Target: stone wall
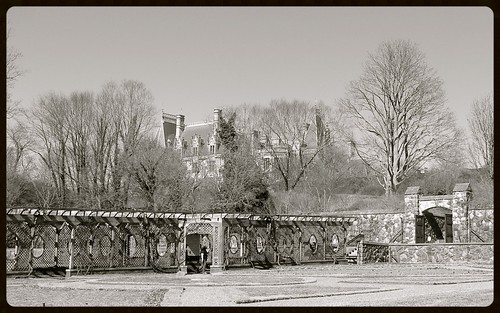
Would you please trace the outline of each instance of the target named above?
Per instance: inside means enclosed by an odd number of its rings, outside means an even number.
[[[481,238],[485,242],[493,242],[493,233],[494,227],[493,223],[494,219],[494,213],[492,209],[486,210],[469,210],[470,227],[471,231],[470,242],[481,242]]]
[[[394,213],[381,213],[351,214],[350,216],[357,218],[351,226],[347,228],[347,241],[359,234],[365,234],[364,240],[373,242],[386,243],[394,242],[395,243],[415,243],[415,215],[411,212],[398,212]],[[470,238],[470,242],[493,242],[494,214],[492,209],[486,210],[469,210],[469,220],[471,233]],[[455,227],[459,223],[467,223],[466,217],[462,215],[454,218],[454,235],[460,237],[454,238],[454,242],[459,242],[466,243],[466,237],[464,233],[465,226]]]
[[[371,214],[362,214],[350,215],[356,218],[352,225],[348,229],[347,241],[348,240],[361,233],[365,235],[364,240],[373,242],[388,243],[394,240],[393,242],[402,242],[402,238],[401,236],[403,229],[405,234],[411,233],[408,229],[404,229],[405,225],[404,221],[405,215],[404,213],[373,213]],[[405,238],[406,242],[410,240],[409,238]]]
[[[469,262],[489,264],[493,263],[494,256],[493,243],[472,243],[468,244],[456,243],[435,244],[413,244],[399,245],[393,244],[389,245],[390,249],[390,262],[407,263],[458,263]]]

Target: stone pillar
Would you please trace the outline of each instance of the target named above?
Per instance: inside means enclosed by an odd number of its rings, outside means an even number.
[[[215,273],[219,273],[223,271],[225,266],[224,257],[224,229],[223,224],[221,218],[217,218],[216,222],[212,224],[213,226],[213,247],[212,264],[210,268],[210,272],[211,274]]]
[[[404,196],[405,206],[405,213],[403,219],[403,230],[402,243],[415,243],[415,215],[419,215],[419,198],[421,194],[420,188],[418,185],[413,187],[408,187],[406,191]]]
[[[363,257],[364,249],[363,244],[364,246],[363,240],[360,240],[357,245],[357,258],[356,263],[360,265],[364,264],[363,263]]]
[[[453,190],[453,198],[451,207],[452,211],[453,229],[453,242],[470,242],[470,231],[469,208],[469,202],[472,197],[472,190],[469,183],[460,183],[456,184]]]

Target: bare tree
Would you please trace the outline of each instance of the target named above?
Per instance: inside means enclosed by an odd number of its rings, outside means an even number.
[[[456,128],[453,114],[444,107],[444,93],[442,87],[442,82],[433,69],[426,64],[424,54],[411,42],[398,40],[382,43],[375,54],[370,54],[360,78],[350,83],[346,98],[340,100],[340,104],[357,128],[357,132],[352,140],[356,152],[361,159],[380,176],[380,182],[388,195],[392,194],[400,183],[426,162],[441,157],[443,152],[457,144],[459,133]]]
[[[30,139],[24,126],[16,120],[21,112],[20,105],[20,101],[14,100],[12,94],[12,89],[15,83],[25,72],[18,67],[18,61],[23,55],[10,44],[10,39],[11,29],[9,28],[7,32],[7,47],[6,70],[6,106],[7,128],[7,160],[6,177],[7,205],[15,205],[26,188],[27,178],[25,171],[27,166],[26,162],[29,158],[27,151],[30,144]]]
[[[90,153],[91,156],[89,161],[91,165],[89,167],[91,179],[91,201],[100,209],[111,205],[113,197],[111,190],[112,189],[111,182],[113,165],[113,152],[118,143],[118,132],[117,125],[120,124],[114,120],[119,120],[115,113],[115,102],[118,86],[114,83],[110,82],[104,85],[100,92],[96,95],[91,115],[91,119],[89,123],[91,130],[89,143]]]
[[[323,149],[331,143],[331,137],[330,130],[327,126],[325,115],[321,116],[321,109],[313,106],[306,102],[297,100],[291,101],[280,100],[278,101],[272,101],[268,107],[263,108],[259,117],[259,125],[262,155],[268,154],[273,161],[272,166],[274,170],[276,170],[285,191],[293,190],[305,175],[306,171]]]
[[[306,176],[300,189],[306,192],[311,198],[314,203],[314,207],[319,210],[324,210],[330,207],[333,201],[336,201],[335,196],[340,185],[341,186],[347,177],[351,176],[351,165],[348,161],[348,157],[345,149],[341,146],[332,144],[329,146],[324,148],[317,159],[311,166]]]
[[[27,153],[31,146],[31,139],[26,127],[24,124],[18,124],[7,129],[6,166],[6,174],[7,182],[6,186],[7,196],[7,204],[11,206],[16,204],[27,187],[29,180],[28,173],[30,172],[32,165],[32,157]]]
[[[493,179],[494,147],[494,134],[493,130],[494,126],[493,111],[493,99],[491,95],[484,97],[485,98],[474,100],[471,115],[468,121],[472,139],[469,149],[469,153],[474,166],[478,168],[483,166],[487,168],[490,178]]]
[[[20,102],[13,99],[11,91],[15,83],[25,72],[25,71],[19,68],[18,63],[19,59],[22,58],[22,53],[14,48],[9,44],[9,40],[11,32],[10,27],[7,32],[7,49],[6,68],[7,98],[7,102],[6,115],[9,120],[19,113],[19,108]]]
[[[52,92],[40,97],[31,110],[29,118],[34,137],[36,138],[36,146],[34,143],[32,151],[38,155],[50,172],[52,180],[52,184],[58,192],[58,197],[62,206],[66,206],[68,181],[67,168],[68,157],[67,156],[67,148],[69,135],[67,130],[64,126],[66,119],[68,101],[66,97]]]
[[[137,185],[138,192],[146,202],[149,209],[165,211],[177,211],[181,210],[186,199],[188,189],[190,188],[185,167],[182,162],[180,155],[171,149],[162,147],[161,143],[155,137],[151,136],[140,140],[133,154],[129,169]]]
[[[123,206],[127,205],[131,173],[127,168],[138,143],[146,134],[150,132],[155,114],[153,106],[153,97],[150,91],[145,87],[143,83],[131,80],[124,80],[118,87],[113,109],[115,115],[114,120],[119,140],[115,141],[114,153],[113,172],[113,184],[116,193],[115,202]]]
[[[138,142],[151,129],[154,115],[152,95],[142,83],[128,80],[120,84],[108,83],[97,96],[90,92],[73,92],[69,97],[53,93],[49,93],[38,100],[30,111],[28,116],[37,145],[33,145],[32,151],[38,155],[50,173],[51,183],[58,192],[61,205],[67,205],[70,191],[78,197],[80,205],[97,205],[100,209],[106,201],[105,207],[125,207],[129,195],[130,175],[129,167]]]
[[[64,108],[66,112],[63,126],[68,134],[68,158],[67,167],[68,175],[72,189],[82,201],[87,198],[90,190],[89,172],[90,160],[90,135],[93,130],[91,128],[91,120],[94,101],[92,92],[72,92],[68,99],[68,106]]]

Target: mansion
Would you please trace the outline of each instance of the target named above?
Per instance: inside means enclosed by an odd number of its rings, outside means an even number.
[[[219,170],[223,164],[221,153],[221,144],[217,134],[223,110],[215,108],[213,112],[213,121],[192,123],[186,124],[184,115],[162,114],[163,138],[165,147],[179,151],[187,167],[188,172],[193,178],[220,177]],[[285,136],[280,137],[267,134],[259,130],[253,130],[251,134],[251,141],[254,148],[253,152],[259,155],[260,164],[265,172],[271,172],[276,158],[284,157],[290,148],[297,156],[300,150],[302,156],[316,152],[318,148],[330,142],[330,131],[327,124],[323,120],[320,114],[320,110],[316,108],[314,120],[301,126],[298,135],[288,137],[288,142],[284,142]]]
[[[219,151],[220,147],[220,141],[217,134],[220,119],[222,112],[220,109],[214,109],[213,120],[209,122],[205,122],[186,124],[184,115],[175,115],[164,113],[162,115],[163,134],[165,147],[174,149],[180,152],[183,159],[191,176],[195,178],[212,177],[218,177],[223,162]]]

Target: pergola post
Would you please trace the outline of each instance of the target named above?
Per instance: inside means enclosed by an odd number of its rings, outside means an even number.
[[[185,275],[187,274],[186,255],[185,246],[186,248],[187,226],[186,228],[187,224],[185,222],[184,226],[181,231],[183,232],[183,240],[179,242],[178,257],[179,261],[180,259],[179,270],[178,275]]]
[[[69,259],[69,265],[67,270],[66,268],[66,278],[70,278],[72,272],[74,267],[74,243],[75,227],[73,226],[71,226],[71,233],[69,245],[70,256]]]
[[[224,229],[222,220],[221,216],[215,221],[212,220],[213,232],[213,249],[212,264],[210,268],[210,273],[216,273],[221,272],[224,268],[224,244],[225,240],[224,235]]]

